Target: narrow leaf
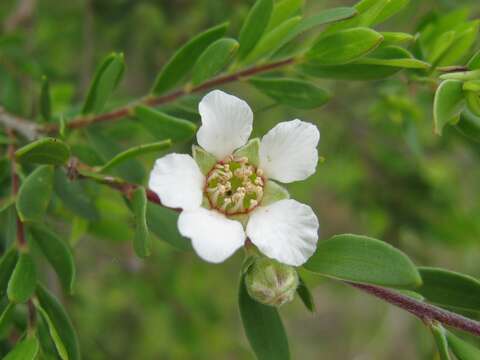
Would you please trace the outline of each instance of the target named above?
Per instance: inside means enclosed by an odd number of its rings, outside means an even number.
[[[71,321],[63,307],[53,295],[40,285],[39,285],[36,292],[38,301],[37,308],[40,308],[47,320],[49,327],[50,333],[63,360],[80,360],[80,355],[77,337]]]
[[[141,125],[145,127],[157,140],[170,139],[174,142],[186,141],[193,137],[197,129],[196,125],[192,122],[169,115],[149,107],[143,106],[137,106],[135,109],[135,115],[138,119]]]
[[[393,45],[397,45],[407,43],[413,42],[416,38],[414,36],[408,33],[398,32],[380,32],[380,33],[384,38],[383,44]]]
[[[478,50],[469,60],[467,65],[469,70],[473,70],[480,69],[480,50]]]
[[[442,325],[437,323],[433,323],[430,327],[431,330],[437,347],[440,360],[450,360],[450,356],[449,352],[447,339],[446,336],[446,332]]]
[[[42,222],[50,200],[53,187],[53,167],[46,165],[37,168],[27,177],[20,187],[16,203],[18,214],[22,221]]]
[[[309,288],[301,277],[299,277],[300,283],[299,282],[299,287],[297,289],[297,293],[305,306],[310,312],[315,312],[315,305],[314,300]]]
[[[444,127],[446,125],[459,116],[464,107],[464,100],[462,86],[462,82],[457,80],[445,80],[439,86],[435,94],[433,110],[434,122],[434,130],[437,135],[441,135]]]
[[[460,121],[456,124],[455,123],[455,128],[464,136],[471,140],[476,142],[480,142],[480,118],[467,109],[463,111],[460,117]]]
[[[70,149],[64,142],[58,139],[46,137],[33,142],[23,147],[16,151],[15,156],[17,161],[26,163],[43,164],[62,165],[66,163],[70,156]]]
[[[124,58],[123,54],[112,53],[108,56],[105,59],[100,65],[97,70],[91,85],[84,105],[82,110],[83,114],[98,113],[102,111],[110,96],[119,83],[123,75],[125,68]]]
[[[256,45],[266,30],[269,23],[273,8],[273,0],[257,0],[253,7],[251,9],[245,20],[240,32],[239,37],[240,46],[238,55],[240,59],[244,59]]]
[[[303,6],[306,0],[283,0],[275,3],[273,9],[268,26],[265,32],[268,32],[278,26],[285,21],[301,12]]]
[[[48,79],[45,75],[42,78],[42,83],[40,97],[40,113],[42,117],[45,122],[50,122],[52,114],[51,113],[51,103],[50,88]]]
[[[25,252],[20,254],[18,260],[9,281],[7,291],[8,298],[11,302],[18,303],[23,303],[30,299],[35,290],[37,279],[35,264],[30,254]]]
[[[319,65],[337,65],[351,62],[367,54],[373,50],[381,43],[383,39],[382,35],[370,29],[361,27],[340,31],[328,36],[319,38],[307,54],[307,58]]]
[[[7,290],[8,283],[10,279],[18,259],[18,252],[16,247],[12,247],[4,253],[0,260],[0,297],[4,296]]]
[[[470,276],[438,268],[420,267],[419,271],[423,281],[422,286],[414,290],[426,298],[426,300],[437,305],[449,308],[455,310],[463,310],[480,312],[480,281]]]
[[[132,193],[132,207],[135,219],[135,225],[134,248],[136,253],[138,257],[144,258],[150,255],[150,251],[149,232],[146,219],[147,203],[147,199],[145,190],[143,187],[139,187]]]
[[[235,39],[227,38],[223,38],[214,42],[209,46],[207,48],[198,59],[192,71],[192,84],[197,85],[211,78],[221,72],[233,59],[239,47],[239,43]]]
[[[325,104],[331,97],[329,92],[307,81],[289,78],[269,78],[258,77],[250,79],[250,81],[254,86],[279,103],[294,107],[304,109],[310,109],[319,107]]]
[[[112,168],[117,166],[125,161],[139,156],[145,154],[152,153],[158,153],[167,149],[173,144],[170,140],[163,140],[163,141],[147,144],[136,146],[118,154],[99,169],[100,172],[104,172]]]
[[[397,13],[401,10],[408,4],[410,0],[381,0],[384,4],[374,16],[369,17],[369,21],[363,25],[367,26],[372,26],[383,22]],[[363,0],[355,6],[360,13],[365,14],[368,10],[372,8],[379,3],[379,0]]]
[[[337,235],[326,241],[319,242],[315,253],[304,266],[308,270],[329,277],[362,283],[399,288],[407,288],[416,287],[421,284],[421,277],[412,262],[404,253],[384,242],[365,236],[350,234]]]
[[[278,312],[276,308],[271,306],[261,304],[250,298],[247,292],[243,275],[240,280],[239,293],[239,307],[243,325],[247,338],[258,360],[286,360],[290,359],[290,354],[287,336]]]
[[[200,55],[201,55],[210,44],[219,39],[225,34],[228,24],[226,23],[211,28],[201,33],[193,38],[180,48],[163,68],[159,74],[151,91],[155,94],[160,94],[172,89],[183,79],[192,68]]]
[[[33,237],[33,239],[57,274],[64,289],[71,294],[73,293],[75,281],[76,272],[74,260],[71,249],[67,243],[59,238],[57,235],[45,228],[38,226],[34,226],[29,229]]]
[[[267,57],[273,53],[285,44],[285,39],[293,30],[298,25],[301,20],[301,16],[297,16],[287,20],[274,29],[264,35],[255,47],[246,58],[244,62],[247,63],[252,63],[258,59],[263,57]]]
[[[28,337],[15,345],[15,346],[2,360],[32,360],[36,359],[39,351],[39,343],[36,337]]]
[[[448,330],[446,334],[448,343],[452,351],[458,360],[476,360],[480,359],[480,349],[479,349],[456,336]]]

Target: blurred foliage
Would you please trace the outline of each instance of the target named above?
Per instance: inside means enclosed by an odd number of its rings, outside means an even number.
[[[479,277],[480,193],[478,189],[480,145],[462,136],[452,127],[446,128],[444,137],[433,136],[431,105],[434,91],[431,86],[411,83],[401,74],[387,80],[368,82],[318,81],[335,95],[322,109],[301,111],[274,104],[270,98],[242,84],[230,85],[227,90],[247,100],[255,111],[254,135],[262,135],[278,121],[300,118],[317,123],[321,131],[320,153],[324,158],[316,174],[303,183],[289,185],[292,196],[313,206],[320,220],[322,240],[336,233],[362,233],[388,241],[409,254],[418,263],[428,266],[442,266]],[[110,190],[88,182],[80,186],[96,199],[95,221],[87,223],[78,209],[65,207],[56,199],[49,205],[56,215],[47,220],[76,247],[77,281],[74,297],[63,298],[78,330],[84,359],[251,359],[252,355],[242,332],[237,312],[236,295],[241,253],[221,266],[204,263],[191,252],[179,252],[165,242],[153,241],[152,257],[144,261],[136,258],[131,247],[134,224],[121,196]],[[50,79],[54,112],[72,112],[71,103],[81,103],[95,68],[105,54],[114,51],[124,52],[127,70],[112,105],[137,98],[149,89],[160,67],[183,42],[202,29],[231,19],[230,35],[237,33],[252,1],[182,0],[39,0],[32,13],[12,28],[12,14],[16,12],[17,0],[3,0],[0,4],[0,20],[4,25],[0,46],[0,103],[13,113],[29,117],[38,114],[42,74]],[[283,309],[294,359],[340,359],[433,359],[434,345],[426,329],[406,315],[341,285],[322,284],[305,273],[306,282],[316,286],[314,293],[318,311],[313,315],[305,312],[299,300]],[[393,31],[415,32],[427,19],[467,5],[472,19],[480,13],[480,6],[476,0],[414,0],[407,8],[381,27]],[[97,125],[92,133],[118,141],[125,147],[159,140],[129,120],[110,126]],[[143,184],[157,155],[148,155],[118,171]],[[71,136],[74,154],[91,165],[100,164],[97,154],[82,145],[82,139],[92,134],[82,131]],[[196,97],[163,108],[197,122]],[[353,5],[352,1],[308,1],[309,11],[343,5]],[[0,154],[0,198],[8,192],[8,169]],[[14,339],[6,337],[7,331],[1,329],[0,352],[5,351]],[[50,270],[43,280],[60,293],[60,286]],[[10,211],[0,218],[0,227],[5,229]],[[10,240],[3,230],[0,234],[3,245]],[[188,151],[188,144],[176,150]],[[458,64],[463,65],[466,59],[459,59]]]

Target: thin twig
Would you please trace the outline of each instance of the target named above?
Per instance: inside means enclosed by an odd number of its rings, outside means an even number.
[[[258,74],[268,72],[286,66],[293,64],[295,61],[294,57],[283,60],[258,66],[253,67],[236,72],[236,73],[224,75],[207,81],[195,87],[191,88],[186,87],[168,94],[160,96],[150,96],[125,106],[100,115],[92,116],[81,116],[74,119],[67,124],[67,128],[72,129],[76,129],[85,127],[95,123],[100,123],[117,120],[125,117],[131,114],[136,106],[140,104],[151,106],[157,106],[165,104],[187,95],[200,92],[229,83],[247,78]],[[58,124],[49,124],[44,127],[41,130],[47,133],[51,133],[58,130]]]
[[[0,124],[3,124],[5,128],[9,128],[24,136],[26,138],[31,141],[37,138],[39,134],[38,133],[39,128],[37,124],[32,121],[21,118],[8,113],[3,109],[5,108],[0,107]]]
[[[447,326],[470,333],[477,336],[480,336],[480,322],[473,320],[447,310],[439,308],[433,305],[420,301],[399,293],[385,288],[371,285],[367,285],[350,282],[344,282],[354,287],[372,295],[382,300],[409,312],[428,324],[435,320]]]

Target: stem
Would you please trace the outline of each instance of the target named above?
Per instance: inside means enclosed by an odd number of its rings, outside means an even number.
[[[409,312],[428,324],[435,320],[443,324],[472,334],[480,337],[480,322],[472,320],[460,315],[414,299],[391,290],[371,285],[360,284],[346,281],[345,283],[372,295],[382,300],[405,310]]]
[[[156,106],[171,102],[179,98],[190,94],[204,91],[208,89],[250,77],[254,75],[267,72],[286,66],[293,64],[295,61],[294,57],[258,66],[251,67],[232,74],[223,75],[205,82],[193,88],[186,87],[162,96],[150,96],[128,105],[111,111],[106,113],[94,116],[81,116],[74,119],[65,126],[70,129],[76,129],[85,127],[95,123],[99,123],[117,120],[125,117],[131,114],[136,106],[140,104],[151,106]],[[48,133],[54,132],[58,130],[58,124],[48,124],[42,130]]]

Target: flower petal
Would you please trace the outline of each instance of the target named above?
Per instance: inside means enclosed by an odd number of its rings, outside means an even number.
[[[233,151],[246,143],[252,131],[253,114],[248,104],[244,101],[236,97],[223,92],[219,90],[214,90],[206,95],[201,101],[199,105],[199,112],[201,116],[202,124],[197,133],[197,140],[200,146],[217,157],[220,160],[233,153]]]
[[[202,201],[203,190],[205,179],[194,159],[190,155],[173,153],[156,160],[154,167],[150,173],[149,184],[149,188],[157,194],[161,200],[163,205],[174,208],[190,209],[199,208]]]
[[[265,255],[287,265],[299,266],[306,262],[311,255],[315,252],[318,235],[319,224],[316,216],[311,208],[294,200],[288,199],[275,202],[268,206],[257,208],[251,215],[246,231],[247,235],[250,239],[259,249]]]
[[[260,168],[265,172],[266,176],[284,183],[287,183],[305,179],[314,173],[318,160],[317,146],[320,138],[320,134],[318,129],[315,125],[296,119],[291,121],[279,123],[266,134],[262,139],[260,149]]]
[[[183,211],[178,220],[178,226],[179,230],[182,235],[191,239],[193,247],[199,256],[203,259],[209,262],[216,263],[222,262],[232,255],[232,254],[245,243],[246,235],[240,222],[228,219],[223,215],[213,210],[209,210],[204,208],[199,208],[194,210]]]

